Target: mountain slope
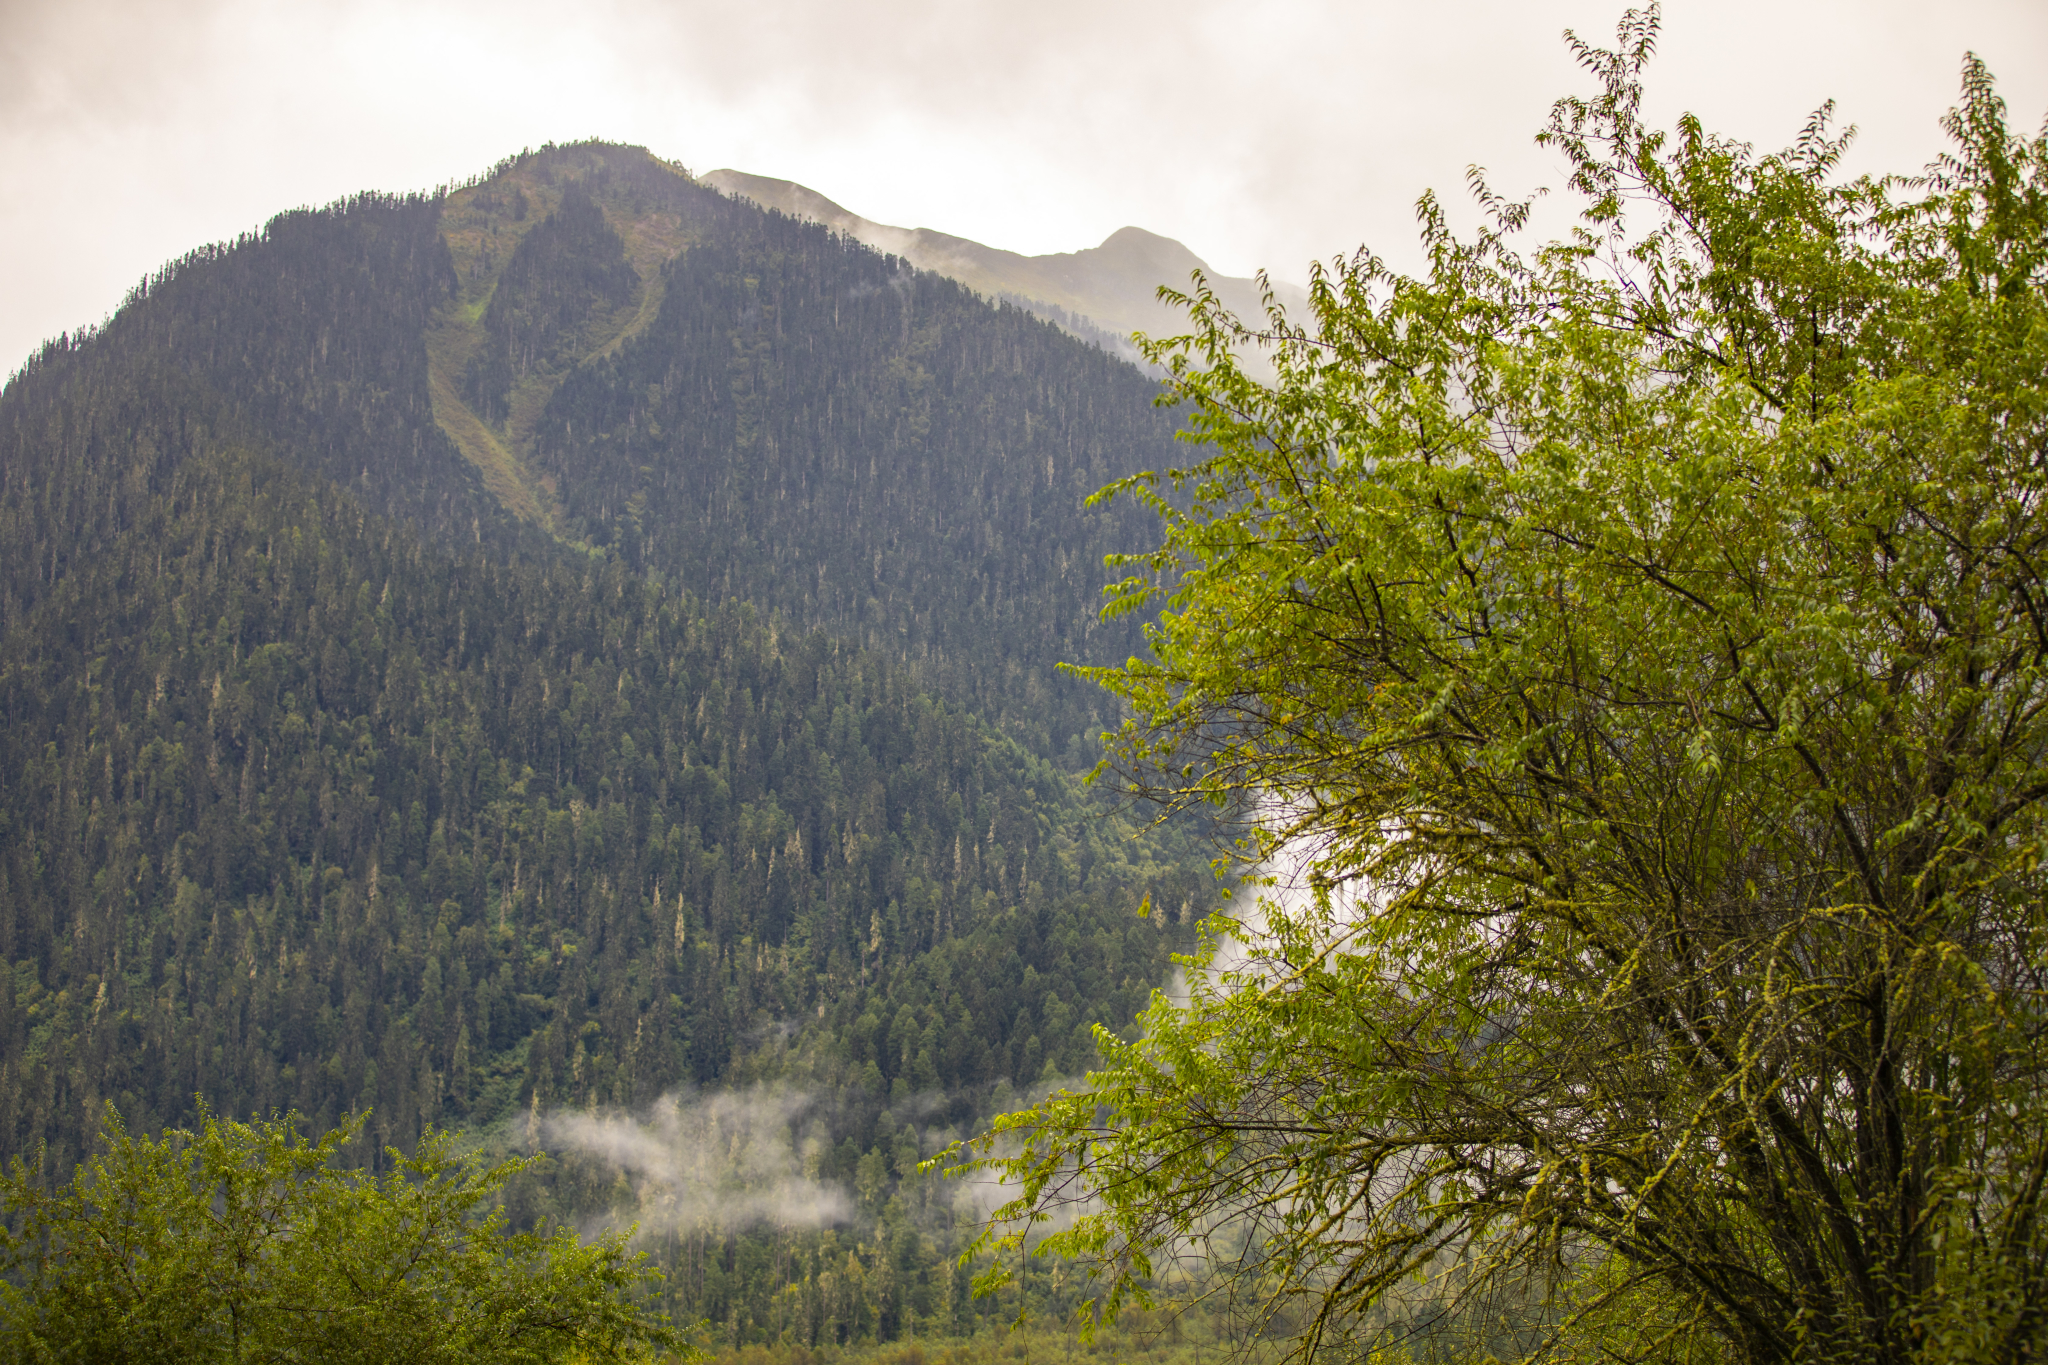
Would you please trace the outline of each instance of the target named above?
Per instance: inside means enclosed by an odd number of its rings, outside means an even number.
[[[676,1084],[717,1081],[760,1029],[782,1018],[850,1022],[871,990],[944,943],[1002,930],[1010,916],[1114,925],[1148,892],[1184,901],[1188,881],[1091,815],[1066,778],[958,710],[912,690],[890,662],[816,636],[779,639],[773,624],[737,603],[715,612],[623,569],[450,560],[360,508],[350,493],[241,448],[199,451],[127,527],[0,641],[0,1034],[0,1154],[48,1142],[76,1160],[105,1099],[144,1127],[188,1116],[196,1092],[224,1113],[291,1106],[324,1125],[353,1106],[376,1106],[375,1138],[407,1147],[423,1122],[491,1122],[516,1107],[645,1103]],[[1015,1029],[1024,1000],[1014,978],[974,1003],[982,1027],[938,1058],[919,1085],[972,1094],[1047,1054]],[[1057,982],[1071,1021],[1046,1043],[1069,1067],[1082,1060],[1073,1020],[1129,1019],[1166,966],[1160,945],[1108,980]],[[834,1083],[857,1091],[870,1058],[869,1122],[915,1050],[843,1056]]]
[[[1171,422],[1151,405],[1152,386],[1132,368],[1013,308],[990,306],[947,278],[902,268],[813,224],[756,214],[682,254],[665,269],[662,309],[643,334],[564,380],[533,428],[533,461],[558,491],[568,531],[714,600],[734,594],[906,660],[921,679],[999,719],[1042,753],[1062,753],[1105,722],[1095,690],[1054,674],[1056,661],[1120,661],[1140,644],[1127,625],[1104,626],[1095,615],[1104,554],[1140,544],[1144,529],[1132,507],[1087,508],[1087,494],[1125,472],[1174,460]]]
[[[702,175],[702,183],[792,216],[819,222],[881,251],[899,256],[917,268],[949,276],[989,296],[1012,298],[1090,340],[1107,342],[1120,354],[1135,359],[1128,334],[1169,335],[1185,330],[1184,315],[1159,303],[1155,292],[1160,285],[1186,290],[1192,272],[1201,270],[1220,299],[1241,317],[1257,320],[1265,315],[1256,280],[1221,276],[1179,242],[1132,226],[1116,230],[1099,246],[1069,253],[1026,256],[926,228],[908,229],[871,222],[801,184],[721,168]],[[1284,282],[1274,282],[1275,296],[1292,311],[1306,304],[1305,290]]]
[[[1119,660],[1140,645],[1134,626],[1095,618],[1103,555],[1144,544],[1143,518],[1126,504],[1089,510],[1084,496],[1115,477],[1174,461],[1173,424],[1139,373],[948,280],[704,187],[640,149],[586,144],[525,154],[442,199],[376,199],[278,218],[260,234],[198,254],[163,273],[90,340],[49,347],[16,378],[0,427],[0,468],[14,484],[0,504],[10,562],[0,570],[0,620],[19,612],[67,571],[67,555],[104,545],[141,489],[173,476],[197,417],[354,488],[367,509],[416,523],[432,538],[507,555],[620,555],[713,602],[739,596],[894,656],[955,701],[976,706],[1042,754],[1080,762],[1075,743],[1106,721],[1095,691],[1056,676],[1056,662]],[[143,483],[113,488],[49,477],[56,464],[85,469],[130,451]],[[566,312],[535,302],[595,270],[610,282]],[[573,198],[596,205],[603,221],[563,235],[544,230]]]
[[[1104,555],[1143,544],[1143,517],[1128,505],[1088,509],[1086,495],[1118,476],[1174,462],[1174,423],[1141,373],[1023,313],[805,222],[715,193],[638,149],[584,144],[523,156],[448,198],[441,223],[460,285],[428,331],[436,420],[508,509],[587,554],[616,555],[714,602],[737,596],[901,659],[923,684],[982,712],[1039,752],[1079,764],[1088,738],[1107,720],[1096,691],[1055,674],[1058,661],[1119,661],[1142,643],[1132,626],[1095,617]],[[542,319],[534,299],[579,297],[574,318]],[[548,226],[582,202],[602,211],[574,232]]]
[[[719,195],[638,149],[583,145],[527,154],[442,197],[359,197],[174,262],[97,332],[44,348],[0,395],[0,1157],[48,1145],[54,1176],[83,1154],[106,1101],[144,1130],[190,1117],[196,1095],[224,1113],[292,1106],[317,1124],[371,1106],[368,1163],[433,1122],[530,1142],[551,1110],[641,1110],[662,1094],[763,1082],[802,1090],[807,1179],[854,1184],[858,1203],[768,1276],[737,1271],[789,1229],[736,1231],[711,1255],[702,1229],[660,1253],[693,1271],[676,1309],[730,1313],[736,1341],[808,1294],[807,1341],[903,1332],[956,1297],[949,1210],[916,1175],[916,1156],[1023,1088],[1088,1065],[1095,1021],[1128,1028],[1210,884],[1200,853],[1169,831],[1141,835],[1077,784],[1097,703],[1052,665],[1135,647],[1129,628],[1094,619],[1102,554],[1143,544],[1137,513],[1082,505],[1102,481],[1173,458],[1173,424],[1138,371],[1028,315],[810,224]],[[623,1207],[617,1169],[565,1160],[517,1190],[517,1217],[592,1217]]]
[[[73,569],[109,547],[151,495],[169,485],[192,450],[233,434],[288,454],[292,466],[348,486],[366,510],[415,522],[444,541],[522,543],[523,533],[436,423],[424,341],[427,327],[456,284],[439,228],[440,205],[432,198],[366,195],[328,209],[281,214],[257,234],[194,253],[158,272],[97,334],[50,343],[8,382],[0,410],[0,625],[12,626]]]
[[[531,428],[554,389],[576,365],[614,349],[654,318],[662,297],[662,267],[679,252],[746,212],[641,149],[589,145],[524,154],[501,163],[490,175],[445,196],[438,225],[457,281],[452,298],[438,304],[426,336],[435,419],[498,500],[526,524],[560,535],[553,486],[531,463]],[[583,307],[570,327],[555,317],[541,353],[530,350],[534,336],[517,337],[537,301],[563,285],[558,275],[613,270],[605,307]],[[559,234],[547,229],[573,196],[597,206],[603,221]],[[476,388],[486,363],[507,365],[489,397]],[[498,297],[500,282],[528,296],[521,305]],[[622,261],[635,278],[630,284],[614,270]]]

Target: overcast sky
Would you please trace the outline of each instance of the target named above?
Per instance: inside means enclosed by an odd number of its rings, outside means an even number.
[[[1610,42],[1621,5],[1570,0],[1006,0],[719,0],[344,0],[298,4],[267,0],[0,0],[0,372],[11,370],[45,337],[101,319],[143,273],[189,248],[254,227],[277,211],[366,189],[416,189],[463,178],[524,147],[591,136],[637,143],[698,170],[725,166],[801,181],[875,221],[940,229],[1028,253],[1079,249],[1130,223],[1181,239],[1219,270],[1305,279],[1307,261],[1367,244],[1399,261],[1412,248],[1414,198],[1429,186],[1461,201],[1465,166],[1484,163],[1504,191],[1557,182],[1555,161],[1530,143],[1554,97],[1589,88],[1559,38],[1565,27]],[[1942,148],[1936,119],[1954,100],[1962,53],[1974,49],[1992,65],[2018,125],[2034,131],[2048,108],[2048,2],[2030,0],[1672,0],[1648,101],[1660,118],[1692,109],[1715,128],[1775,150],[1829,96],[1860,129],[1855,169],[1916,170]]]

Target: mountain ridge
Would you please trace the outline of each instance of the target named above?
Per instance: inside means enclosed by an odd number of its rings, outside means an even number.
[[[1179,241],[1132,225],[1119,228],[1097,246],[1063,253],[1028,256],[929,228],[904,228],[874,222],[799,183],[721,167],[697,176],[698,182],[790,215],[819,222],[920,268],[947,275],[985,294],[1017,301],[1089,341],[1106,332],[1125,359],[1142,359],[1127,338],[1132,331],[1157,336],[1183,331],[1184,314],[1161,303],[1155,293],[1160,286],[1186,290],[1192,273],[1200,270],[1219,299],[1241,317],[1257,321],[1265,316],[1257,280],[1221,275]],[[1272,281],[1275,299],[1292,312],[1306,306],[1306,291],[1288,282]],[[1085,326],[1070,326],[1060,314],[1076,314]]]

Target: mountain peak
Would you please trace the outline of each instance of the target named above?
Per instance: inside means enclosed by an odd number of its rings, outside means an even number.
[[[1116,262],[1120,269],[1157,277],[1157,284],[1185,285],[1191,272],[1198,270],[1208,276],[1215,273],[1206,263],[1181,242],[1134,226],[1125,226],[1110,235],[1094,250],[1107,260]]]
[[[1152,252],[1179,252],[1192,257],[1193,253],[1177,240],[1154,233],[1140,227],[1128,225],[1118,229],[1105,238],[1098,249],[1137,250]]]

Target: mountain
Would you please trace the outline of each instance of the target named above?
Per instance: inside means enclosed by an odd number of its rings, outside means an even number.
[[[1182,832],[1141,829],[1076,780],[1109,713],[1056,663],[1120,658],[1138,639],[1094,617],[1103,554],[1145,545],[1144,518],[1082,501],[1109,478],[1174,459],[1174,422],[1136,369],[1029,314],[811,223],[730,198],[640,149],[587,143],[521,155],[442,195],[357,197],[189,255],[150,277],[103,328],[43,347],[0,393],[0,1156],[47,1150],[53,1177],[84,1155],[105,1102],[141,1129],[190,1119],[197,1097],[224,1114],[293,1107],[317,1124],[371,1106],[367,1164],[437,1122],[489,1143],[549,1142],[561,1115],[627,1123],[691,1094],[786,1096],[766,1146],[721,1138],[718,1179],[743,1192],[776,1142],[819,1213],[802,1221],[674,1221],[661,1248],[676,1312],[720,1314],[737,1342],[795,1327],[810,1345],[973,1320],[948,1261],[958,1223],[915,1163],[1027,1089],[1089,1065],[1093,1023],[1127,1030],[1212,887],[1201,848]],[[666,1198],[613,1159],[568,1140],[514,1192],[517,1218],[621,1216]]]
[[[1027,256],[925,228],[908,229],[871,222],[801,184],[721,168],[702,175],[702,183],[798,218],[818,222],[923,270],[943,274],[989,296],[1013,300],[1089,340],[1136,360],[1129,334],[1170,335],[1185,330],[1185,315],[1160,303],[1155,292],[1162,285],[1185,291],[1193,272],[1201,271],[1220,300],[1242,318],[1257,320],[1265,316],[1257,281],[1220,275],[1178,241],[1131,226],[1118,229],[1099,246],[1068,253]],[[1300,286],[1274,281],[1275,298],[1291,311],[1305,310],[1307,295]]]

